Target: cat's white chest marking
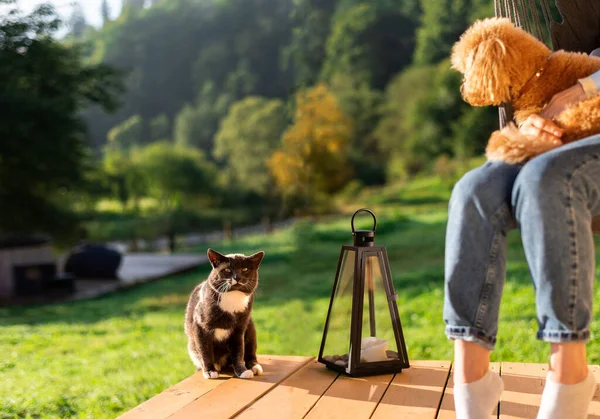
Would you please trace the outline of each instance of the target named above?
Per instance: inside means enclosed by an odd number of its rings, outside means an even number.
[[[213,333],[214,335],[215,340],[219,341],[223,341],[227,339],[231,334],[232,330],[230,329],[224,329],[216,328]]]
[[[239,291],[230,291],[222,294],[219,304],[220,308],[224,311],[230,313],[243,312],[247,307],[251,296]]]

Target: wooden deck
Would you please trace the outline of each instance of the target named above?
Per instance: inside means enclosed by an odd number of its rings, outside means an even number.
[[[416,418],[455,418],[452,392],[451,361],[411,361],[411,368],[397,374],[360,378],[352,378],[330,371],[310,357],[263,356],[258,359],[265,369],[264,375],[247,380],[225,377],[215,380],[207,380],[197,373],[161,393],[120,417],[124,419],[151,418],[207,418],[216,419],[233,417],[246,419],[295,418],[351,419]],[[521,418],[536,418],[547,369],[545,364],[502,363],[492,365],[504,378],[505,388],[499,410],[491,417],[504,419]],[[600,392],[597,388],[589,413],[591,418],[600,418]],[[600,382],[600,366],[590,366],[598,382]]]

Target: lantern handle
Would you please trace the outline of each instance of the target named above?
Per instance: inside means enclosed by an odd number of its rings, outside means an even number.
[[[366,208],[362,208],[362,209],[357,210],[352,217],[351,221],[352,233],[354,234],[356,231],[354,225],[354,220],[357,214],[361,212],[367,212],[372,216],[374,221],[374,225],[372,231],[374,232],[376,231],[377,223],[376,217],[374,213],[370,210]]]

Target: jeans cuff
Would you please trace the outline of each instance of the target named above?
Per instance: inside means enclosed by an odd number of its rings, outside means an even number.
[[[487,335],[486,333],[479,329],[465,326],[453,326],[447,325],[445,329],[445,333],[448,338],[454,340],[462,340],[475,343],[489,350],[493,350],[496,342],[496,337]]]
[[[590,330],[577,331],[577,332],[554,330],[542,330],[537,332],[537,339],[540,340],[551,343],[579,342],[587,343],[590,339]]]

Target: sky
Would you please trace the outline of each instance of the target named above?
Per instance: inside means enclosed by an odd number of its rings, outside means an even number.
[[[69,15],[72,9],[72,4],[74,0],[17,0],[18,5],[23,11],[28,12],[34,9],[38,5],[42,3],[50,3],[54,5],[61,16],[65,18]],[[89,23],[95,26],[101,26],[101,15],[100,13],[102,0],[78,0],[81,5],[82,5]],[[117,15],[121,8],[121,4],[122,0],[109,0],[113,17]]]

